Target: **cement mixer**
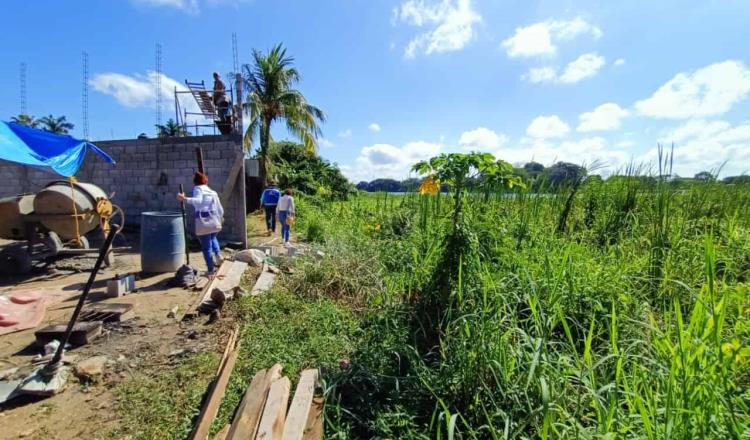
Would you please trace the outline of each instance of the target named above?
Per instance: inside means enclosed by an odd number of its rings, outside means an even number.
[[[44,260],[58,256],[97,253],[99,249],[91,249],[85,235],[98,228],[106,235],[110,227],[110,221],[115,215],[120,217],[118,228],[120,231],[124,225],[124,214],[121,208],[113,204],[105,192],[94,184],[71,181],[53,181],[36,194],[26,194],[0,199],[0,238],[11,240],[25,240],[26,243],[13,243],[0,250],[0,271],[9,274],[22,274],[30,271],[34,261]],[[111,264],[115,256],[110,252],[104,264]]]

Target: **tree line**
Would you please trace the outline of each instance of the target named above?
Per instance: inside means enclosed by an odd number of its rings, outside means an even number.
[[[583,166],[568,162],[558,162],[548,167],[534,161],[526,163],[522,166],[513,168],[513,174],[521,178],[527,187],[533,191],[541,191],[548,188],[566,187],[571,186],[583,179],[596,179],[603,180],[600,175],[589,175],[589,171]],[[361,181],[355,185],[357,190],[367,192],[409,192],[416,191],[424,179],[416,178],[410,178],[402,180],[387,178],[379,178],[371,181]],[[716,174],[706,171],[702,171],[691,177],[684,177],[674,174],[667,176],[662,176],[676,185],[692,182],[701,182],[718,181]],[[737,175],[723,178],[721,182],[727,184],[750,184],[750,175]],[[608,178],[618,178],[627,177],[641,179],[656,182],[657,177],[649,176],[624,176],[616,173]],[[441,187],[441,191],[446,191],[447,187]],[[470,186],[474,182],[469,182]]]

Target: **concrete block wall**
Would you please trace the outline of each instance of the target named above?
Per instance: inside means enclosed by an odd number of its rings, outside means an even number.
[[[140,224],[141,213],[149,211],[180,211],[175,196],[181,183],[188,193],[192,190],[192,175],[197,169],[196,148],[202,148],[205,170],[209,177],[209,186],[221,195],[236,159],[242,152],[241,136],[222,136],[202,136],[179,138],[100,141],[94,143],[113,157],[118,163],[113,167],[91,152],[76,176],[79,181],[92,183],[100,187],[108,194],[114,193],[113,202],[125,211],[127,225]],[[0,197],[38,191],[50,181],[65,179],[55,174],[37,169],[0,161]],[[240,169],[231,194],[224,203],[225,215],[224,228],[220,237],[225,240],[241,242],[246,245],[245,194],[244,169]],[[192,213],[188,212],[188,222],[192,230]]]

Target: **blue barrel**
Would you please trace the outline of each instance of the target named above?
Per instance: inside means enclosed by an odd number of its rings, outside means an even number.
[[[174,272],[185,263],[185,235],[181,212],[144,212],[141,216],[141,229],[140,244],[142,273],[155,273]]]

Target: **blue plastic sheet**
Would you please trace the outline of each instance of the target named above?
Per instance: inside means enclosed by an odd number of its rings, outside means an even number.
[[[89,149],[97,154],[108,163],[115,164],[114,160],[106,153],[91,143],[68,136],[59,135],[13,123],[0,122],[0,159],[36,167],[47,168],[63,176],[68,177],[75,175],[81,166]]]

